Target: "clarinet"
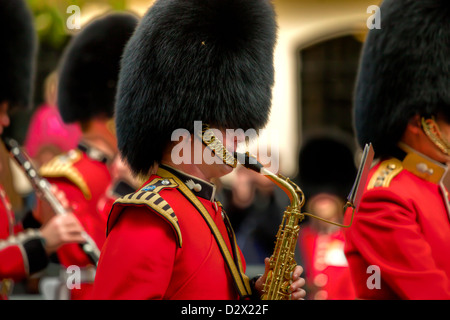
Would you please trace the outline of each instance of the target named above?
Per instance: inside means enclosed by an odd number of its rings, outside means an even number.
[[[6,148],[10,154],[22,169],[25,173],[39,197],[47,201],[57,215],[62,215],[67,214],[67,211],[51,190],[50,183],[45,178],[41,177],[33,165],[27,154],[21,149],[17,141],[11,138],[1,137],[4,143]],[[100,251],[92,238],[84,231],[83,236],[87,242],[79,244],[81,248],[89,258],[94,265],[97,266],[100,255]]]

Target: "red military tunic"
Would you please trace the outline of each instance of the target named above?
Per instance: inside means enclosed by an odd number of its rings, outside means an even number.
[[[73,150],[64,155],[55,158],[40,169],[41,173],[43,177],[47,178],[50,183],[56,185],[58,189],[64,192],[69,202],[74,214],[80,222],[86,232],[94,241],[100,250],[105,240],[106,224],[107,218],[98,212],[98,202],[104,195],[107,188],[111,182],[111,177],[106,162],[107,158],[98,152],[93,152],[94,148],[91,147],[80,150]],[[74,300],[81,299],[90,299],[90,295],[95,274],[95,269],[87,255],[85,254],[78,244],[66,244],[57,250],[58,261],[66,268],[73,265],[77,266],[81,268],[81,288],[73,288],[70,292],[70,298]],[[66,272],[62,269],[62,275],[67,275],[70,279],[72,286],[75,279],[72,277],[76,273]],[[96,155],[94,158],[92,154]]]
[[[0,300],[6,299],[12,286],[13,282],[17,282],[32,274],[41,270],[47,266],[48,262],[48,258],[42,243],[39,231],[31,229],[16,233],[20,228],[15,225],[15,219],[7,196],[2,187],[0,185]]]
[[[346,232],[346,253],[358,298],[366,299],[450,299],[450,231],[448,194],[442,183],[443,177],[447,171],[447,167],[420,154],[406,146],[402,146],[406,153],[405,157],[401,160],[394,158],[383,161],[371,169],[368,183],[359,210],[355,216],[353,225]]]
[[[121,198],[113,205],[108,222],[108,236],[103,248],[95,280],[93,295],[93,299],[174,299],[181,300],[198,299],[203,300],[210,299],[219,300],[239,298],[233,279],[216,240],[204,219],[190,199],[186,198],[180,191],[181,184],[200,191],[192,191],[207,211],[208,215],[215,223],[229,251],[235,260],[240,259],[242,273],[245,268],[244,259],[239,249],[235,252],[227,232],[222,209],[219,203],[214,200],[215,187],[211,184],[162,165],[157,175],[152,175],[144,187],[139,191]],[[177,176],[178,183],[170,175]]]
[[[344,254],[344,237],[343,230],[340,228],[335,231],[327,233],[320,233],[316,231],[310,226],[306,226],[301,229],[299,236],[299,248],[303,258],[307,291],[307,299],[322,300],[344,300],[355,299],[355,294],[347,261]]]

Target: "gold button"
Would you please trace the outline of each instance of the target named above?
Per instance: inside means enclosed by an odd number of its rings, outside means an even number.
[[[388,166],[388,169],[392,170],[396,169],[396,164],[392,163],[391,162]]]
[[[427,172],[428,168],[428,166],[424,163],[420,163],[416,165],[417,170],[423,173]]]

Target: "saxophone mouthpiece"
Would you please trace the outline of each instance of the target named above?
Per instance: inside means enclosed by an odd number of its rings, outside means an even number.
[[[250,156],[248,152],[244,153],[242,153],[234,152],[234,156],[240,164],[244,166],[245,168],[261,173],[261,170],[265,167],[254,157]]]

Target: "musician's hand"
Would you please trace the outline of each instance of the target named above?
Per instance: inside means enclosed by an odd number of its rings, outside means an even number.
[[[292,274],[292,283],[290,287],[290,291],[292,292],[291,296],[292,300],[303,300],[306,295],[306,291],[302,287],[306,284],[305,279],[300,277],[300,276],[303,272],[303,270],[302,266],[298,265],[294,268],[294,270]]]
[[[292,300],[303,300],[306,295],[306,291],[302,287],[306,284],[305,279],[300,277],[303,272],[303,268],[299,265],[297,265],[292,273],[292,282],[290,288],[291,296]],[[263,275],[256,281],[255,285],[255,289],[259,292],[260,296],[263,294],[262,290],[268,274],[270,265],[269,263],[270,259],[266,257],[265,261],[265,271]]]
[[[50,219],[54,217],[56,213],[53,210],[50,204],[45,200],[39,200],[36,208],[33,212],[34,218],[42,224],[46,224]],[[59,201],[64,208],[69,212],[71,211],[70,205],[64,192],[58,189],[57,185],[51,185],[51,191]]]
[[[45,248],[48,255],[54,252],[62,245],[68,243],[81,243],[85,242],[85,238],[83,236],[84,231],[81,225],[77,219],[73,214],[69,213],[67,214],[55,216],[49,220],[46,224],[42,226],[40,230],[41,234],[45,241]]]

